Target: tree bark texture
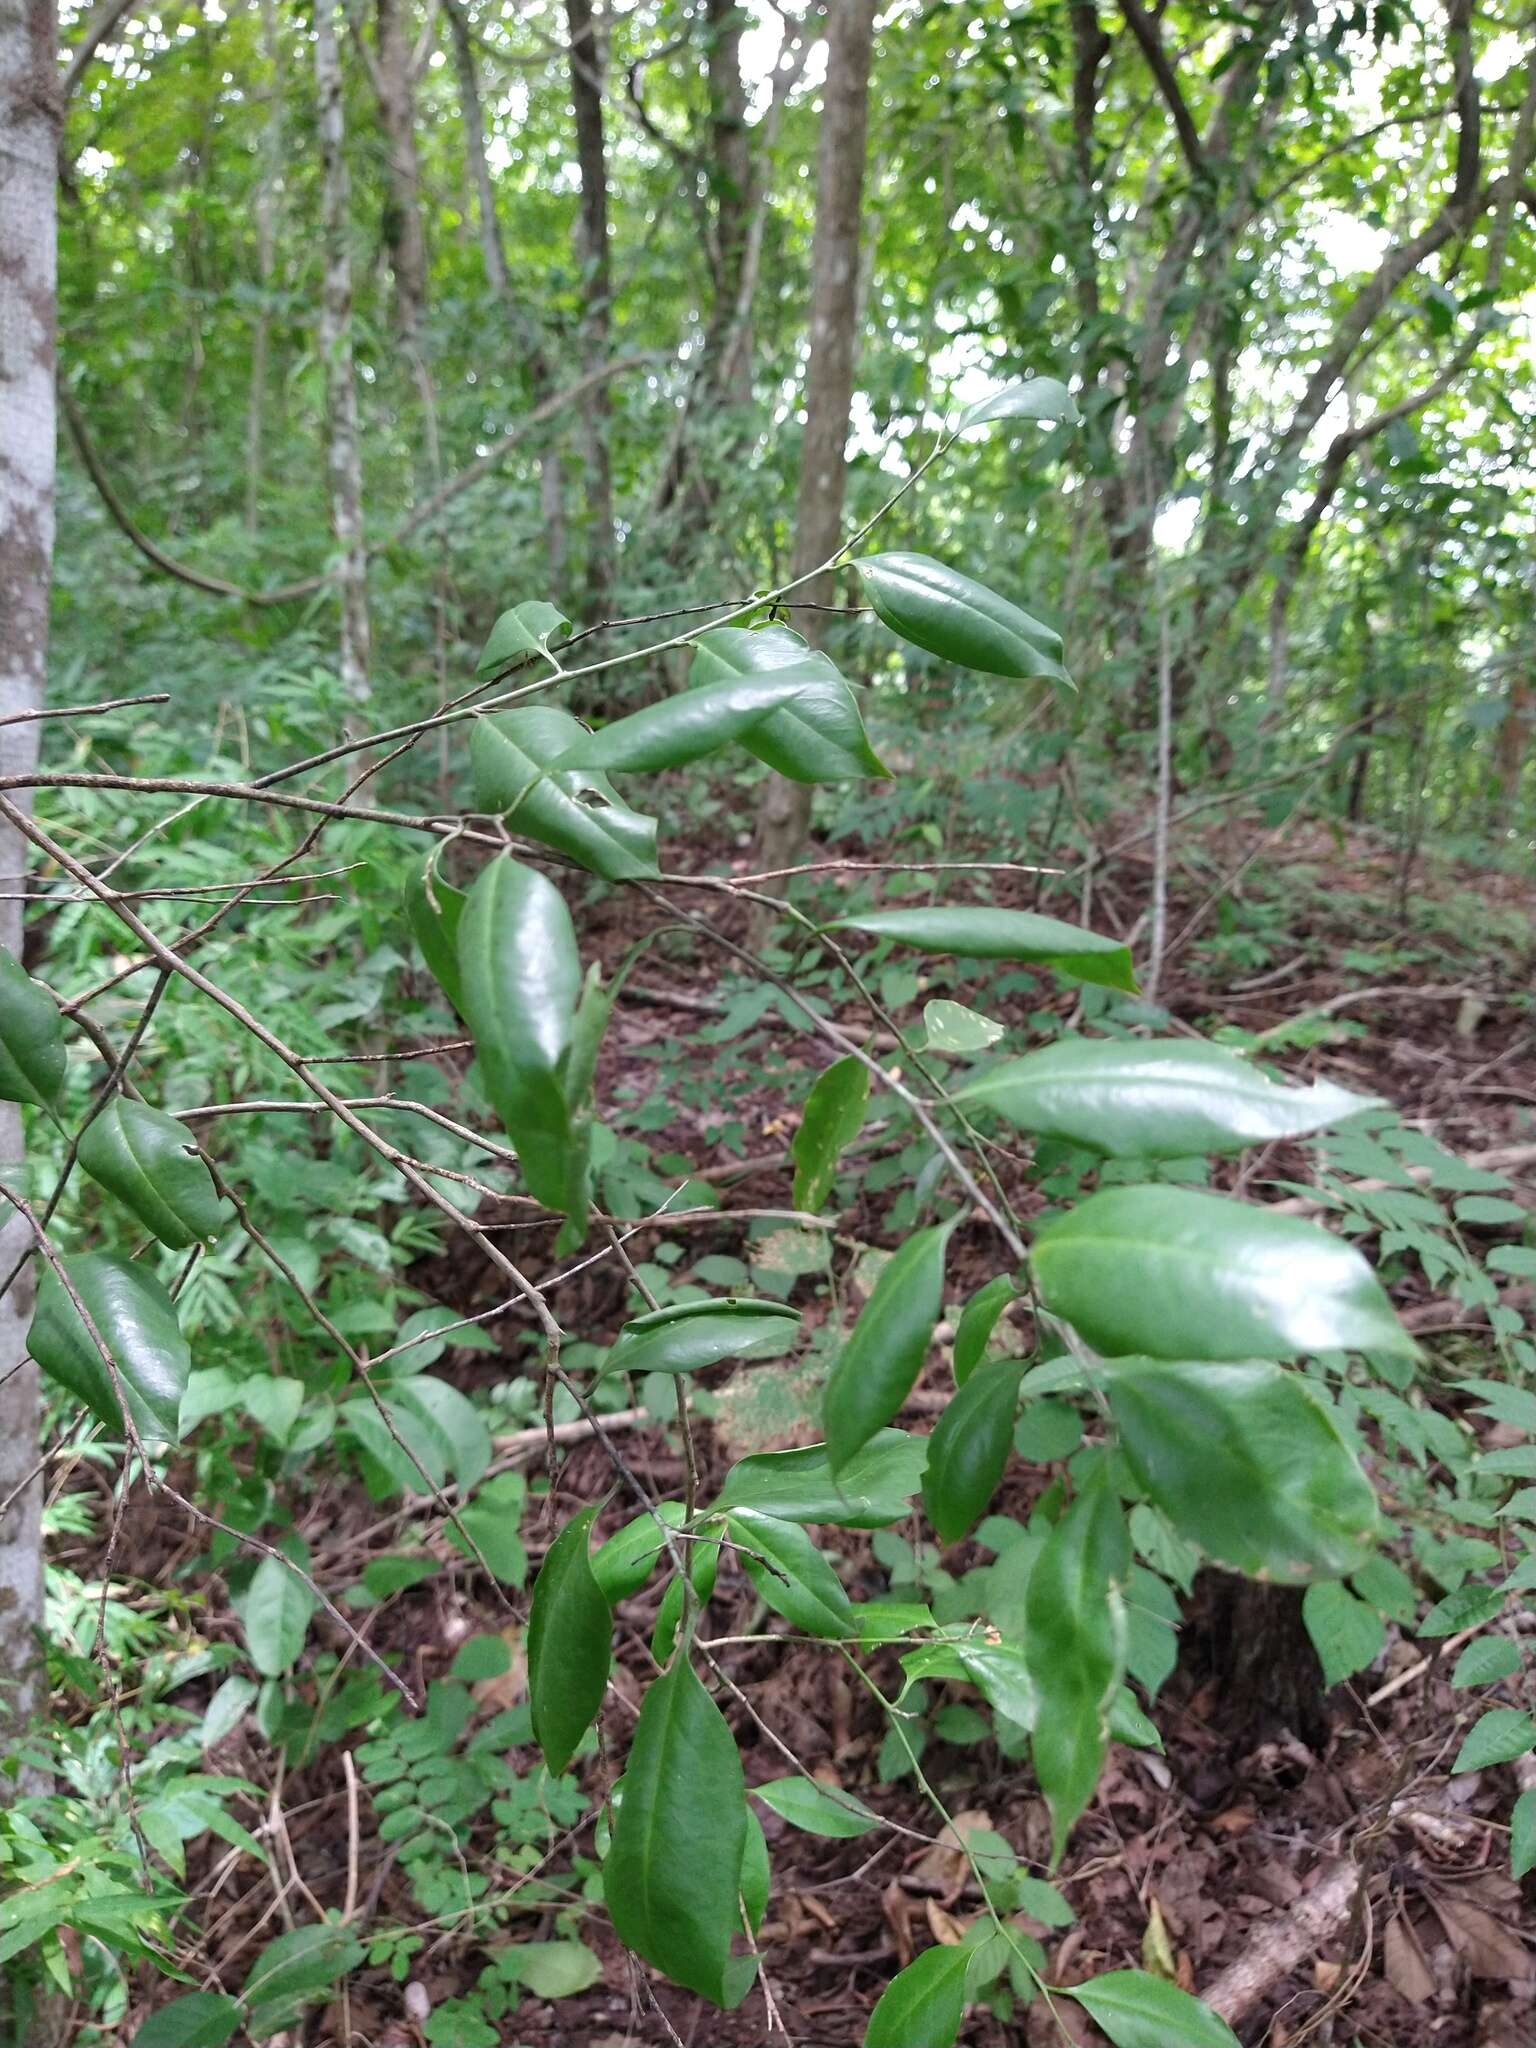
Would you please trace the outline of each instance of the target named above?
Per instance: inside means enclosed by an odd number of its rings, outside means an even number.
[[[841,540],[846,478],[846,449],[858,340],[859,280],[869,81],[873,40],[874,0],[830,0],[827,31],[828,57],[818,144],[809,354],[792,574],[804,576],[828,560]],[[789,866],[803,847],[810,819],[810,788],[774,775],[765,787],[753,865],[765,869]],[[797,599],[826,606],[835,600],[835,577],[825,570],[798,589]],[[814,647],[823,639],[823,612],[800,613],[804,635]]]
[[[0,622],[0,718],[39,710],[45,690],[54,517],[56,292],[56,197],[62,103],[56,69],[54,8],[50,0],[0,0]],[[30,1268],[0,1300],[0,1748],[41,1703],[39,1633],[42,1617],[41,1484],[36,1370],[24,1360],[33,1284]],[[18,958],[22,950],[24,844],[12,830],[0,836],[0,941]],[[25,775],[36,763],[39,725],[33,720],[0,725],[0,773]],[[22,1178],[23,1132],[20,1109],[0,1103],[0,1174],[13,1183]],[[27,1225],[12,1212],[0,1222],[0,1272],[9,1272],[31,1242]]]
[[[332,529],[337,548],[341,619],[340,673],[350,717],[368,702],[371,651],[358,418],[351,335],[352,281],[349,235],[350,186],[345,154],[343,82],[333,0],[321,0],[315,15],[315,55],[322,182],[324,264],[318,340],[326,378],[327,460]]]

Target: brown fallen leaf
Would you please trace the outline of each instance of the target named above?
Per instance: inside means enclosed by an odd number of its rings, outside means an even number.
[[[954,1815],[929,1847],[910,1866],[907,1875],[914,1884],[933,1889],[945,1904],[951,1904],[959,1895],[971,1875],[970,1866],[963,1844],[967,1834],[979,1830],[991,1830],[991,1818],[981,1810],[966,1810]]]
[[[1387,1980],[1400,1995],[1411,2003],[1421,2005],[1429,2002],[1435,1997],[1436,1983],[1411,1924],[1404,1912],[1397,1912],[1387,1924],[1383,1942],[1383,1968]]]
[[[930,1898],[924,1903],[928,1924],[936,1942],[946,1945],[957,1946],[965,1940],[966,1927],[934,1899]]]
[[[1483,1908],[1460,1896],[1429,1892],[1430,1903],[1467,1970],[1475,1977],[1515,1983],[1530,1981],[1536,1972],[1524,1943]]]
[[[899,1879],[892,1879],[882,1892],[882,1911],[895,1943],[899,1967],[905,1968],[914,1954],[910,1922],[910,1906]]]

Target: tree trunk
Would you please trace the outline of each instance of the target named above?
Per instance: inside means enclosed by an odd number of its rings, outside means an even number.
[[[875,0],[831,0],[828,17],[828,54],[818,146],[810,341],[792,574],[805,577],[833,555],[841,538],[846,476],[846,449],[857,346],[860,252],[869,81]],[[773,775],[765,786],[753,865],[761,869],[786,867],[798,858],[810,820],[810,788]],[[814,605],[834,602],[836,578],[830,569],[812,577],[796,594]],[[802,613],[804,635],[814,647],[823,637],[823,613]]]
[[[56,198],[61,118],[52,0],[0,0],[0,245],[5,273],[0,288],[0,634],[0,717],[10,720],[40,708],[44,698],[53,535],[55,446]],[[41,1485],[36,1370],[24,1360],[33,1284],[30,1266],[0,1300],[0,1681],[0,1741],[43,1703],[39,1632],[42,1618]],[[17,834],[0,833],[0,941],[18,958],[22,949],[24,846]],[[7,775],[29,773],[37,759],[39,724],[27,721],[0,725],[0,770]],[[14,1184],[22,1179],[22,1114],[15,1104],[0,1104],[0,1174]],[[26,1224],[13,1212],[0,1225],[0,1274],[10,1272],[32,1241]]]
[[[601,84],[603,61],[589,0],[566,0],[572,99],[581,187],[576,250],[582,274],[584,356],[589,369],[606,362],[609,352],[611,285],[606,154]],[[606,385],[598,385],[583,410],[586,445],[586,494],[588,514],[586,601],[594,620],[608,616],[614,577],[613,509],[609,444],[610,402]]]
[[[1527,676],[1517,676],[1511,679],[1504,718],[1498,728],[1496,739],[1496,773],[1499,792],[1499,822],[1506,829],[1515,825],[1518,819],[1520,783],[1536,717],[1536,690]]]
[[[745,405],[750,402],[752,352],[749,313],[740,304],[748,250],[753,179],[746,93],[741,72],[740,45],[744,15],[737,0],[706,0],[707,72],[713,150],[711,172],[715,193],[713,331],[705,350],[715,359],[709,367],[719,395],[729,404]]]
[[[258,301],[253,327],[247,421],[246,528],[253,533],[257,528],[264,461],[264,425],[270,321],[269,301],[275,264],[278,191],[283,155],[285,82],[283,76],[275,0],[260,0],[261,40],[269,74],[267,119],[262,144],[262,166],[254,204]]]
[[[462,0],[441,0],[447,21],[458,87],[465,142],[478,213],[479,239],[487,286],[506,316],[511,335],[526,357],[532,394],[536,402],[552,394],[556,385],[534,318],[513,294],[486,151],[483,107],[468,17]],[[541,502],[552,598],[557,598],[564,571],[565,545],[564,486],[560,450],[552,446],[540,458]]]
[[[315,15],[315,58],[323,189],[324,268],[319,326],[320,353],[324,364],[327,414],[327,462],[333,532],[337,547],[341,617],[340,670],[349,721],[359,720],[369,698],[371,644],[363,522],[359,433],[351,337],[352,281],[349,241],[349,178],[346,164],[342,77],[333,0],[321,0]]]
[[[426,302],[426,249],[421,207],[410,48],[402,13],[402,0],[376,0],[377,45],[374,83],[385,144],[388,197],[383,229],[395,284],[397,320],[401,334],[414,358],[420,354],[422,321]]]

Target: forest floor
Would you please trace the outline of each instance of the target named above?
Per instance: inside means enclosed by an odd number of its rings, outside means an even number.
[[[1449,1688],[1447,1660],[1391,1633],[1385,1662],[1324,1698],[1262,1683],[1266,1646],[1238,1639],[1255,1626],[1276,1631],[1274,1661],[1312,1657],[1286,1596],[1234,1604],[1232,1582],[1204,1573],[1185,1619],[1178,1663],[1156,1706],[1166,1754],[1117,1747],[1056,1880],[1077,1914],[1068,1930],[1039,1928],[1057,1984],[1159,1955],[1186,1987],[1203,1992],[1236,1962],[1260,1988],[1235,2026],[1242,2042],[1284,2048],[1529,2048],[1536,2039],[1536,1894],[1507,1877],[1511,1767],[1450,1779],[1448,1766],[1469,1714],[1468,1695]],[[1283,841],[1230,814],[1189,842],[1195,862],[1177,875],[1169,930],[1201,922],[1169,964],[1160,997],[1180,1025],[1266,1030],[1311,1011],[1349,1034],[1285,1062],[1385,1097],[1463,1156],[1494,1153],[1526,1188],[1536,1188],[1536,1038],[1528,1005],[1532,888],[1500,873],[1420,864],[1405,878],[1398,850],[1375,835],[1286,826]],[[760,1945],[789,2038],[801,2048],[847,2048],[894,1968],[978,1910],[963,1856],[887,1832],[847,1842],[799,1833],[764,1811],[774,1884]],[[724,1698],[752,1783],[789,1768],[759,1725],[887,1816],[931,1837],[939,1825],[912,1781],[875,1783],[882,1719],[833,1657],[752,1643],[721,1654],[740,1698]],[[610,2048],[675,2039],[693,2048],[743,2048],[769,2039],[759,1996],[729,2016],[658,1984],[671,2035],[596,1918],[586,1934],[605,1960],[603,1981],[557,2003],[526,1998],[501,2035],[528,2048]],[[719,1168],[724,1209],[689,1252],[738,1252],[745,1234],[732,1205],[789,1206],[783,1101],[760,1043],[745,1039],[730,1113],[761,1134],[755,1171],[704,1160],[698,1128],[677,1134],[678,1149]],[[488,1585],[461,1566],[379,1609],[371,1639],[419,1681],[442,1675],[466,1636],[507,1626]],[[1029,1773],[987,1742],[928,1748],[923,1767],[966,1824],[993,1828],[1043,1872],[1051,1831]],[[323,1905],[339,1904],[348,1876],[334,1783],[293,1772],[281,1789],[304,1880]],[[703,970],[651,967],[646,1001],[620,1006],[618,1070],[640,1040],[693,1031],[713,999]],[[1069,2002],[1052,2018],[1038,2002],[1006,2023],[974,2008],[960,2037],[967,2048],[1099,2039]],[[419,2042],[401,1990],[382,1972],[352,1980],[350,2024],[378,2048]],[[1095,890],[1094,924],[1125,934],[1144,913],[1150,864],[1133,851],[1109,866]],[[567,1324],[606,1342],[626,1312],[623,1279],[611,1261],[592,1267],[579,1303],[562,1294]],[[418,1283],[460,1313],[497,1299],[494,1275],[460,1254],[423,1264]],[[419,1918],[387,1847],[369,1839],[366,1799],[359,1875],[379,1920]],[[625,1430],[625,1457],[659,1492],[681,1494],[684,1474],[675,1432],[643,1424]],[[649,1662],[644,1643],[658,1596],[654,1584],[621,1609],[617,1689],[633,1701]],[[467,1989],[484,1952],[462,1940],[420,1955],[414,1968],[433,2003]],[[727,1406],[699,1429],[702,1498],[736,1455],[791,1439],[733,1434]],[[1409,1285],[1397,1304],[1429,1343],[1478,1345],[1477,1328]],[[557,1479],[560,1516],[609,1486],[600,1446],[573,1445]],[[228,1942],[244,1947],[270,1881],[249,1864],[222,1893]],[[1350,1861],[1368,1878],[1352,1912],[1284,1948],[1308,1902],[1324,1903]],[[378,1514],[361,1491],[324,1500],[327,1557]],[[1263,858],[1243,872],[1262,886],[1235,931],[1211,894],[1257,843]],[[837,1531],[851,1589],[879,1595],[887,1583],[865,1536]],[[709,1615],[712,1635],[747,1625],[752,1589],[726,1573]],[[1307,1177],[1306,1154],[1281,1148],[1247,1162],[1241,1184]],[[979,1225],[970,1248],[962,1230],[950,1293],[986,1275]],[[1013,1465],[998,1511],[1024,1513],[1042,1470]],[[270,1754],[235,1737],[218,1767],[270,1777]],[[907,1419],[931,1414],[948,1369],[934,1360]],[[508,1360],[464,1354],[461,1384],[504,1377]],[[523,1524],[534,1562],[547,1536],[537,1500]],[[816,1059],[810,1041],[784,1031],[785,1062]],[[310,2027],[309,2041],[344,2038],[334,2009]],[[614,1767],[604,1753],[585,1764],[589,1789],[607,1783]],[[516,1677],[488,1681],[488,1705],[512,1704]],[[625,937],[619,911],[598,944],[615,953]],[[1258,928],[1264,945],[1245,968],[1240,953]],[[599,1533],[628,1516],[614,1503]]]

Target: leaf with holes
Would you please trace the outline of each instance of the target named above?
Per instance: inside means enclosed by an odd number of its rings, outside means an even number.
[[[690,687],[699,688],[739,679],[760,679],[791,671],[798,679],[794,698],[753,724],[740,735],[742,745],[766,765],[793,780],[824,782],[863,776],[885,777],[888,773],[871,747],[854,692],[829,658],[788,627],[773,625],[757,628],[719,627],[699,635],[690,675]]]
[[[601,1706],[611,1661],[611,1618],[609,1605],[594,1574],[589,1553],[589,1537],[599,1504],[582,1511],[564,1526],[547,1553],[533,1587],[527,1636],[529,1695],[533,1730],[548,1769],[556,1775],[564,1771]]]
[[[91,1177],[119,1199],[157,1239],[175,1250],[214,1239],[232,1217],[230,1206],[218,1195],[208,1166],[198,1154],[185,1124],[145,1103],[115,1095],[85,1129],[78,1146],[78,1160]]]
[[[580,768],[555,769],[553,762],[582,738],[586,730],[572,715],[555,707],[539,706],[474,719],[470,742],[476,805],[505,818],[509,828],[564,853],[590,871],[610,880],[650,878],[660,874],[656,859],[657,821],[624,804],[603,774]]]
[[[27,1345],[39,1367],[75,1394],[112,1433],[124,1428],[117,1388],[140,1435],[173,1442],[179,1440],[179,1409],[191,1371],[190,1353],[171,1297],[148,1268],[110,1253],[91,1253],[63,1261],[64,1269],[115,1367],[117,1384],[74,1303],[52,1267],[42,1273]]]

